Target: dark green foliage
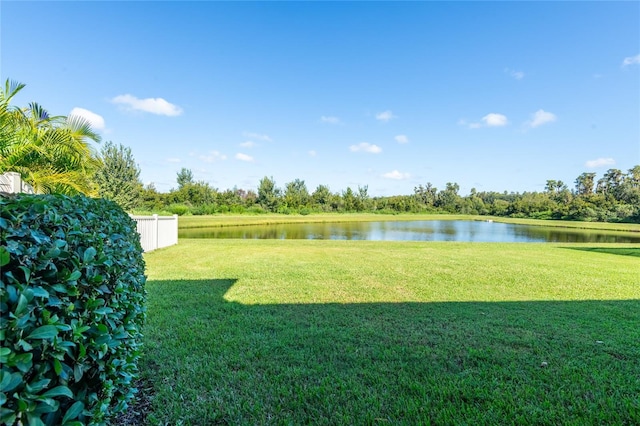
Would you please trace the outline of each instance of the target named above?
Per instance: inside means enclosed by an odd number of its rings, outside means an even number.
[[[351,213],[361,212],[380,213],[448,213],[474,215],[491,215],[521,218],[553,219],[607,222],[631,222],[640,223],[640,165],[625,172],[612,168],[595,184],[595,173],[582,173],[576,180],[576,189],[572,192],[562,180],[547,180],[544,192],[512,192],[478,191],[472,188],[470,194],[465,196],[460,194],[460,185],[449,181],[443,190],[439,190],[430,183],[416,186],[412,194],[383,196],[369,196],[368,186],[358,186],[357,191],[347,186],[345,191],[331,192],[327,185],[319,185],[310,195],[304,180],[296,179],[286,184],[284,190],[277,187],[273,177],[265,177],[259,181],[257,192],[235,188],[221,191],[204,182],[194,182],[189,169],[183,169],[178,175],[179,189],[165,194],[159,193],[152,187],[143,189],[144,208],[150,210],[166,210],[179,214],[205,215],[223,213],[241,214],[259,212],[287,214],[326,212]],[[179,205],[177,212],[174,205]]]
[[[273,212],[277,211],[281,204],[281,190],[276,187],[275,179],[264,176],[264,178],[260,180],[257,193],[257,203],[266,210]]]
[[[310,197],[304,180],[296,179],[295,180],[287,183],[284,194],[284,201],[287,207],[294,209],[299,209],[305,207],[307,207],[310,201]]]
[[[2,245],[0,249],[1,281],[0,285],[1,323],[0,424],[104,424],[117,412],[124,410],[135,392],[132,383],[137,374],[136,363],[140,354],[141,327],[145,319],[144,260],[134,221],[114,202],[83,197],[19,195],[0,199]]]
[[[167,210],[173,214],[180,216],[187,214],[190,212],[190,207],[184,204],[172,204],[167,207]]]

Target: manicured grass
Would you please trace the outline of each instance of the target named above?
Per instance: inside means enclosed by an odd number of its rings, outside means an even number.
[[[638,424],[640,416],[640,245],[527,244],[274,240],[181,240],[178,246],[145,254],[148,270],[148,318],[143,373],[155,390],[150,424],[500,424]]]
[[[205,228],[244,225],[260,225],[294,223],[358,222],[385,221],[445,220],[477,220],[481,221],[492,220],[497,222],[512,223],[537,226],[573,228],[629,232],[640,232],[640,224],[567,221],[550,220],[524,219],[471,215],[425,214],[400,214],[396,215],[386,214],[356,213],[352,214],[342,213],[325,213],[321,214],[301,215],[281,215],[277,214],[259,215],[220,215],[198,216],[183,216],[179,218],[179,229]]]

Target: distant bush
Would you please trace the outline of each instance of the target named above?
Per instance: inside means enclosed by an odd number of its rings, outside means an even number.
[[[111,201],[51,195],[20,195],[0,199],[0,229],[3,244],[0,248],[0,307],[3,315],[0,320],[2,347],[0,351],[0,424],[55,424],[74,425],[107,423],[114,414],[123,411],[136,391],[133,387],[141,345],[141,327],[145,319],[144,261],[135,223],[121,208]]]
[[[531,212],[529,215],[530,218],[544,220],[552,219],[553,215],[552,211],[548,210],[549,211],[541,211]]]
[[[202,205],[191,208],[191,213],[194,215],[210,215],[214,214],[218,212],[218,207],[214,204],[204,204]]]
[[[280,206],[277,210],[276,212],[280,214],[290,215],[296,213],[295,210],[292,209],[286,206]]]
[[[242,214],[246,212],[246,208],[244,206],[240,205],[232,205],[230,208],[230,212],[236,214]]]
[[[188,206],[184,204],[172,204],[168,206],[168,211],[172,213],[170,214],[175,214],[179,216],[190,214],[191,214],[191,208]]]
[[[269,212],[262,207],[258,205],[253,205],[255,206],[252,206],[247,209],[247,213],[254,214],[265,214]]]

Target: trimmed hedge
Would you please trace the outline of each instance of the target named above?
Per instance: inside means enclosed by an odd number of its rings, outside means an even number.
[[[132,384],[137,375],[137,363],[141,348],[141,328],[145,319],[145,267],[135,223],[116,203],[105,200],[55,195],[21,195],[0,197],[0,230],[2,237],[0,252],[0,291],[1,325],[0,424],[55,424],[74,425],[107,423],[113,415],[124,410],[136,391]]]

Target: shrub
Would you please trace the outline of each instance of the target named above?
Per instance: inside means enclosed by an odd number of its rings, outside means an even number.
[[[240,205],[233,205],[231,206],[230,207],[230,212],[236,214],[242,214],[246,212],[246,208],[244,206]]]
[[[191,208],[191,213],[194,215],[211,215],[217,213],[217,206],[214,204],[203,204],[203,205]]]
[[[167,208],[171,214],[175,214],[179,216],[191,214],[191,209],[188,205],[182,204],[171,204]]]
[[[262,206],[258,205],[253,205],[255,206],[252,206],[247,209],[247,213],[254,214],[264,214],[268,213]]]
[[[277,210],[276,212],[279,214],[290,215],[294,213],[294,210],[286,206],[280,206]]]
[[[113,414],[124,410],[135,392],[132,382],[137,374],[136,363],[141,352],[140,330],[145,318],[144,262],[135,223],[121,208],[111,201],[56,195],[19,195],[0,199],[0,228],[3,244],[0,248],[0,295],[2,347],[0,354],[0,424],[58,424],[73,425],[106,423]]]
[[[545,211],[535,211],[530,213],[529,216],[530,218],[544,220],[548,220],[553,218],[553,213],[550,209]]]

